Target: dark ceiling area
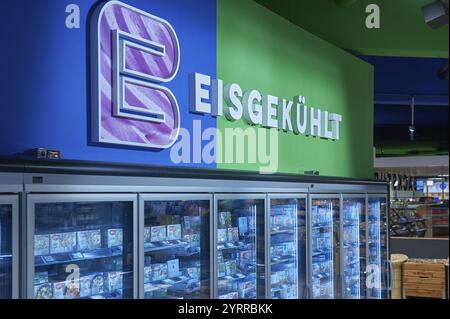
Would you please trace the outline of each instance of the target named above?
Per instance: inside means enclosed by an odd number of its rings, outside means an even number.
[[[447,63],[448,59],[426,58],[413,58],[366,56],[359,57],[374,66],[374,78],[375,82],[374,95],[374,142],[379,156],[440,154],[448,154],[449,146],[449,131],[448,74],[444,77],[440,76],[438,71]],[[414,96],[414,131],[412,140],[409,129],[412,123],[412,110],[411,105]]]

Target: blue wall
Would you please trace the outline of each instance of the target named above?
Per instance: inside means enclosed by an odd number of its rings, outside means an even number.
[[[170,150],[154,151],[146,149],[125,149],[90,145],[88,134],[89,103],[88,90],[88,14],[96,0],[47,0],[43,1],[29,0],[1,0],[0,38],[2,45],[0,64],[1,78],[0,155],[12,155],[27,149],[39,147],[61,150],[64,159],[73,159],[165,165],[172,165],[169,154]],[[179,103],[181,116],[181,126],[191,130],[192,120],[199,117],[188,113],[188,73],[197,72],[216,76],[216,2],[209,0],[186,1],[182,0],[127,0],[126,3],[169,21],[177,32],[181,49],[181,65],[177,76],[168,86],[174,93]],[[81,29],[67,29],[65,25],[66,14],[64,9],[71,3],[78,4],[81,10],[82,24]],[[206,117],[202,119],[202,127],[216,127],[215,119]]]

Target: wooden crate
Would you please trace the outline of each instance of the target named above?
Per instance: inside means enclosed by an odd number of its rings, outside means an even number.
[[[445,298],[446,294],[446,282],[445,265],[440,263],[421,263],[407,262],[403,264],[403,275],[402,277],[404,293],[404,298],[411,297],[436,298]]]

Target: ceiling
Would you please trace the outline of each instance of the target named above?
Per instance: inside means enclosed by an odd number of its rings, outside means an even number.
[[[433,0],[299,0],[254,0],[257,2],[302,28],[342,48],[364,55],[400,56],[419,57],[448,57],[449,42],[448,37],[448,25],[434,30],[426,24],[421,11],[421,7],[432,2]],[[380,10],[380,29],[368,29],[365,24],[367,16],[366,10],[367,4],[378,3]]]

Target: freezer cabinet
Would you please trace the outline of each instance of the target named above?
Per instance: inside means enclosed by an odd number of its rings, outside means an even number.
[[[268,220],[266,221],[268,238],[266,254],[267,274],[268,287],[266,287],[267,294],[267,298],[274,299],[305,299],[307,294],[306,280],[306,195],[278,195],[269,195]]]
[[[71,194],[39,195],[27,195],[27,257],[27,298],[46,299],[76,299],[80,298],[97,299],[121,299],[137,298],[137,265],[136,261],[137,251],[137,196],[125,194],[98,195]]]
[[[13,299],[18,298],[18,197],[9,195],[0,195],[0,299]]]
[[[210,262],[211,256],[210,239],[212,195],[188,194],[169,195],[151,194],[140,196],[141,221],[140,252],[140,288],[140,295],[149,299],[198,299],[211,297],[211,279]]]
[[[339,225],[340,213],[340,199],[339,195],[334,195],[314,195],[310,196],[310,201],[309,236],[309,269],[308,273],[309,281],[309,297],[312,299],[335,299],[340,298],[340,289],[339,276],[340,270],[339,257],[339,241],[340,229]]]
[[[265,195],[221,195],[215,195],[214,234],[214,292],[214,298],[225,299],[265,299],[265,255],[264,251],[265,231]]]

